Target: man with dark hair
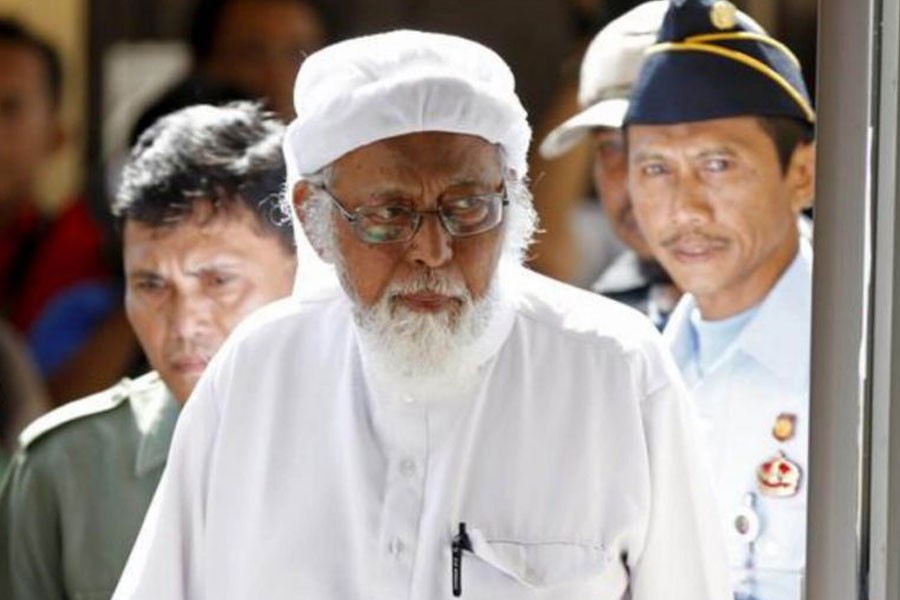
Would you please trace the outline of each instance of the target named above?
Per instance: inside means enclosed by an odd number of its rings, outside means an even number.
[[[282,124],[249,102],[220,107],[194,106],[164,118],[143,134],[131,154],[113,210],[123,230],[127,315],[154,372],[58,409],[33,422],[23,433],[0,498],[0,597],[33,600],[110,597],[163,469],[176,418],[210,359],[237,323],[258,307],[290,293],[296,266],[291,221],[281,213],[280,195],[285,174],[281,150]]]
[[[260,99],[284,121],[292,118],[292,79],[304,57],[322,46],[332,34],[330,14],[319,0],[200,0],[195,9],[190,28],[190,44],[193,67],[191,74],[164,93],[139,119],[135,128],[137,134],[157,116],[186,104],[186,100],[220,96],[232,98],[246,96]]]
[[[704,422],[705,440],[713,468],[737,599],[798,600],[804,597],[809,417],[809,380],[812,248],[800,233],[798,216],[812,201],[815,179],[814,114],[797,59],[783,44],[755,28],[726,0],[686,0],[669,6],[658,41],[649,50],[626,115],[630,187],[636,217],[655,256],[685,292],[663,333],[686,380]]]

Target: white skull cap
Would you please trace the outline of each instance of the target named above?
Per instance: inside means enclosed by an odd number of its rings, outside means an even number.
[[[500,56],[481,44],[456,36],[407,30],[389,32],[350,39],[324,48],[308,57],[300,68],[294,88],[294,104],[297,116],[289,126],[284,143],[289,189],[303,176],[314,173],[355,149],[383,139],[419,132],[448,132],[478,136],[501,147],[507,165],[523,178],[527,171],[527,151],[531,135],[526,112],[516,94],[513,73]]]

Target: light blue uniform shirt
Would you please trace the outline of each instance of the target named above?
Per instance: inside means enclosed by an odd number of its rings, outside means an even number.
[[[683,374],[699,414],[709,453],[736,593],[761,600],[796,600],[803,597],[805,561],[808,450],[812,246],[806,240],[801,238],[799,253],[760,305],[722,325],[721,331],[703,331],[709,352],[704,352],[701,367],[696,320],[696,300],[688,294],[679,302],[663,335]],[[758,468],[781,454],[801,471],[796,494],[776,497],[766,494],[766,486],[759,481]],[[773,428],[780,417],[793,421],[792,435],[783,441],[776,438]]]
[[[694,350],[698,369],[698,378],[712,370],[744,327],[751,321],[758,311],[759,306],[757,305],[734,316],[722,320],[708,321],[703,319],[698,308],[696,306],[690,316],[695,342]]]

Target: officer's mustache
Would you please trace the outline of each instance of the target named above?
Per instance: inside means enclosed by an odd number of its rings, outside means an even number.
[[[687,243],[700,243],[716,247],[726,246],[729,242],[729,238],[700,230],[696,228],[690,228],[677,231],[663,238],[661,245],[665,248],[675,247]]]

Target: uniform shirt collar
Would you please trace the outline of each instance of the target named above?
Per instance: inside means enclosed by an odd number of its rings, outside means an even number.
[[[139,444],[135,464],[135,474],[139,477],[145,476],[165,464],[180,409],[180,406],[163,382],[155,372],[131,382],[127,390],[137,426],[141,434],[141,440]]]
[[[748,325],[736,340],[736,346],[746,354],[751,356],[782,380],[786,384],[800,385],[808,381],[810,364],[812,248],[807,240],[801,239],[800,248],[795,259],[760,306],[757,316]]]
[[[801,237],[799,251],[789,267],[758,306],[757,313],[740,332],[718,363],[721,364],[738,352],[751,357],[764,368],[774,374],[784,385],[803,387],[809,378],[812,251],[810,243]],[[690,316],[696,308],[696,301],[692,295],[686,294],[678,304],[664,333],[664,337],[680,369],[685,372],[695,359],[696,346]]]
[[[753,320],[760,308],[759,303],[742,312],[727,318],[713,321],[707,321],[702,318],[699,309],[695,308],[690,315],[691,323],[696,338],[696,359],[701,372],[711,369],[721,360],[725,352],[729,350],[746,325]]]

